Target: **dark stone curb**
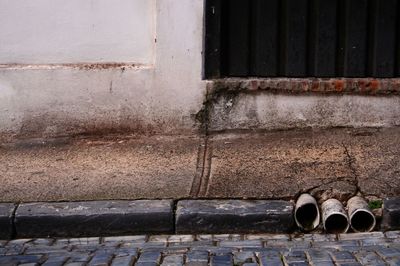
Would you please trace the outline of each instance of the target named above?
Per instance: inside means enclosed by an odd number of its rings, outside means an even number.
[[[18,205],[11,203],[0,203],[0,239],[19,238],[54,237],[109,236],[115,235],[164,234],[239,233],[284,233],[292,231],[294,227],[293,211],[294,207],[291,202],[278,200],[183,200],[176,202],[172,200],[136,200],[132,201],[100,201],[45,203],[25,203]],[[400,198],[391,198],[384,201],[382,230],[393,230],[400,229]]]
[[[397,198],[388,198],[384,200],[383,205],[382,230],[399,230],[400,228],[400,197]]]
[[[12,237],[13,235],[13,215],[16,207],[14,204],[10,203],[4,203],[0,204],[0,239],[7,239]]]
[[[184,200],[178,202],[176,214],[176,232],[185,234],[206,233],[210,234],[215,233],[277,233],[288,232],[293,229],[294,222],[293,213],[294,207],[292,203],[285,201],[278,201],[256,200],[252,201],[244,200]]]
[[[45,203],[33,203],[21,204],[18,208],[15,214],[15,225],[17,237],[35,237],[52,236],[57,237],[119,235],[134,234],[164,234],[173,233],[173,201],[169,200],[138,200],[136,201],[103,201],[81,202]]]

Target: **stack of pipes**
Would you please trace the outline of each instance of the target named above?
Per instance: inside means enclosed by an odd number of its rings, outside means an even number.
[[[322,222],[324,230],[328,233],[345,233],[349,230],[350,226],[354,232],[369,232],[375,229],[376,221],[375,217],[369,208],[366,200],[359,196],[352,197],[347,203],[347,212],[341,202],[336,199],[329,199],[322,203],[321,208],[321,212],[317,202],[314,197],[306,193],[299,197],[296,203],[294,216],[297,226],[304,231],[311,231],[319,227],[321,220],[320,212],[322,215]]]

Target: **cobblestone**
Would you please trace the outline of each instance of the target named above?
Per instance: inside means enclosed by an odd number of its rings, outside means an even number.
[[[109,265],[113,266],[136,265],[146,266],[151,265],[181,265],[196,266],[219,265],[251,266],[256,265],[286,265],[315,265],[319,266],[342,265],[400,265],[400,245],[397,241],[400,235],[399,231],[394,231],[383,234],[379,232],[358,234],[336,235],[311,234],[299,235],[193,235],[128,236],[98,238],[48,239],[20,239],[0,242],[0,265],[37,265],[48,266]]]

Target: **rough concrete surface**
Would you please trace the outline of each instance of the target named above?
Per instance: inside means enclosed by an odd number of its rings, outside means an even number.
[[[400,196],[400,129],[395,128],[377,131],[361,131],[350,133],[350,139],[346,144],[349,154],[353,161],[353,167],[357,176],[360,190],[367,195]]]
[[[249,133],[230,133],[212,135],[205,138],[168,136],[138,137],[117,136],[103,137],[78,137],[70,139],[57,139],[43,144],[40,140],[28,141],[0,145],[0,202],[121,199],[200,198],[246,198],[269,199],[293,199],[303,192],[309,192],[320,201],[333,197],[344,202],[359,192],[367,196],[373,196],[381,198],[400,195],[400,128],[374,129],[343,129],[301,130]]]
[[[391,129],[342,129],[320,130],[286,131],[258,134],[225,134],[212,137],[209,141],[210,172],[208,176],[203,176],[207,185],[205,194],[200,196],[212,197],[265,198],[292,198],[302,192],[309,192],[322,201],[332,197],[345,201],[358,192],[379,197],[400,195],[400,174],[398,162],[400,158],[400,128]]]
[[[283,131],[270,133],[234,136],[218,136],[211,139],[212,153],[212,158],[208,189],[206,193],[206,197],[240,197],[263,198],[292,198],[302,192],[310,191],[318,195],[320,186],[328,190],[335,187],[340,189],[340,195],[350,196],[356,192],[353,175],[345,149],[341,142],[342,135],[327,131]],[[228,182],[234,182],[236,185],[226,186]]]
[[[0,146],[0,201],[49,201],[72,200],[158,198],[174,198],[188,196],[192,180],[195,174],[197,152],[199,144],[199,138],[189,138],[151,137],[138,139],[130,138],[112,137],[108,138],[80,138],[68,140],[59,140],[43,144],[37,141],[29,141],[10,144]]]

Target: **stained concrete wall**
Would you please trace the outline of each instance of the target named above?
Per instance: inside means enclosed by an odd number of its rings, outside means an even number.
[[[209,121],[208,130],[213,131],[240,130],[249,129],[275,130],[299,128],[318,128],[341,127],[389,127],[400,126],[400,97],[396,96],[381,96],[343,95],[284,95],[265,93],[256,94],[252,93],[230,94],[219,98],[211,105],[209,113]]]
[[[133,133],[188,134],[197,133],[202,125],[196,120],[206,99],[206,82],[202,80],[203,62],[203,20],[204,0],[46,0],[0,0],[0,140],[28,137],[48,137],[84,133],[104,133],[118,131]],[[400,124],[398,97],[326,96],[289,96],[260,93],[256,95],[242,94],[232,102],[226,97],[215,102],[209,109],[211,130],[242,129],[254,128],[273,129],[298,127],[355,126],[392,126]]]
[[[195,115],[201,109],[205,91],[205,85],[201,78],[202,66],[203,0],[180,1],[172,0],[120,0],[116,1],[100,0],[39,0],[34,2],[26,0],[0,0],[0,135],[6,139],[17,137],[38,137],[93,132],[120,131],[138,133],[191,133],[197,130]],[[97,64],[106,62],[115,64]]]

